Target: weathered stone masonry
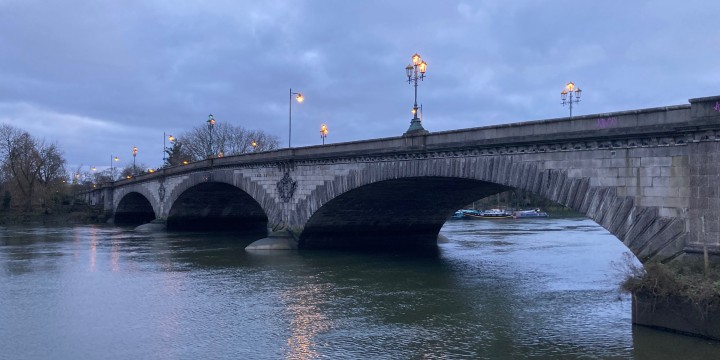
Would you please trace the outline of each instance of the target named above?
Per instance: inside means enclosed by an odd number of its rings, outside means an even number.
[[[716,109],[720,96],[692,100],[686,105],[497,126],[339,144],[292,149],[208,160],[184,166],[164,169],[154,174],[116,182],[88,195],[95,202],[102,200],[109,211],[134,208],[122,205],[128,194],[136,193],[147,199],[156,218],[165,220],[180,215],[198,222],[209,217],[226,217],[229,224],[248,218],[271,227],[287,227],[296,231],[304,248],[402,244],[430,245],[442,225],[454,210],[474,200],[511,188],[528,190],[581,212],[614,234],[643,261],[676,259],[692,257],[706,249],[716,255],[720,246],[720,114]],[[254,201],[253,206],[240,204]]]

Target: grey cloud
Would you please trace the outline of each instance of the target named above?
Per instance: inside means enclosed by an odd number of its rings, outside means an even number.
[[[720,75],[717,68],[719,28],[714,26],[720,3],[659,1],[573,3],[572,7],[557,1],[359,1],[72,1],[0,1],[0,104],[0,120],[21,123],[17,109],[29,105],[34,115],[25,120],[26,128],[44,132],[38,135],[59,141],[70,163],[101,164],[108,153],[123,152],[135,145],[143,149],[144,163],[160,165],[163,130],[177,134],[203,123],[209,113],[224,121],[277,134],[286,144],[289,87],[305,92],[306,102],[293,108],[293,145],[320,144],[319,125],[326,122],[330,128],[329,143],[399,135],[408,128],[413,88],[405,82],[404,68],[417,51],[429,62],[428,77],[419,87],[419,101],[425,109],[425,127],[433,131],[564,116],[566,112],[559,103],[559,93],[566,81],[574,81],[586,91],[577,113],[585,114],[682,103],[689,97],[715,95]],[[92,136],[69,136],[36,116],[65,120],[88,119],[118,126],[112,132],[93,127]]]

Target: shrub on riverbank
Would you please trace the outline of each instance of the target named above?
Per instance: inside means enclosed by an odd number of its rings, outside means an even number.
[[[698,308],[702,313],[706,314],[711,311],[720,309],[720,268],[714,267],[698,268],[680,264],[671,265],[658,263],[647,263],[643,267],[628,263],[626,267],[626,277],[620,287],[629,293],[640,294],[657,299],[680,299],[690,302]]]

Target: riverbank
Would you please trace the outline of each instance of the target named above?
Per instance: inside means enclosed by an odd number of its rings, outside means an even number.
[[[75,206],[57,210],[37,211],[29,211],[31,212],[9,210],[0,212],[0,226],[56,226],[82,224],[87,224],[104,223],[107,219],[103,211],[89,206],[82,205],[80,206]]]

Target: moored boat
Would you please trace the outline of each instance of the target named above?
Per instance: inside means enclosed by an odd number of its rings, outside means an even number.
[[[540,211],[540,209],[535,209],[531,210],[526,210],[516,211],[513,213],[513,217],[516,218],[538,218],[547,217],[549,216],[547,212]]]
[[[451,219],[460,220],[460,219],[465,220],[470,218],[466,215],[476,215],[480,213],[478,210],[470,209],[462,209],[457,211],[456,211],[451,218]]]
[[[503,219],[512,218],[513,214],[504,210],[498,209],[490,209],[474,214],[465,214],[466,217],[472,219]]]

